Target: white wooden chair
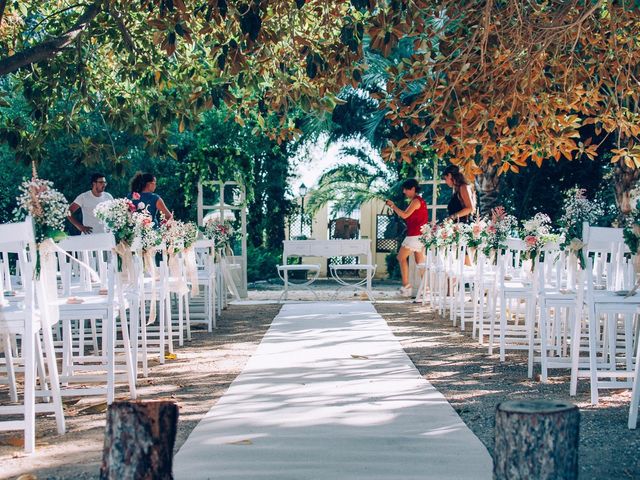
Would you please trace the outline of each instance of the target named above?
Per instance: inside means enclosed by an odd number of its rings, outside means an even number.
[[[629,281],[623,291],[594,289],[597,284],[594,273],[593,258],[589,256],[586,260],[586,287],[584,301],[587,321],[576,328],[584,326],[588,329],[588,344],[589,362],[588,375],[590,379],[591,403],[595,405],[599,399],[599,390],[603,389],[632,388],[634,375],[634,346],[637,341],[637,313],[640,306],[640,293],[625,297],[624,292],[632,289],[633,283]],[[579,367],[579,352],[575,352],[572,364],[572,382],[580,376]],[[609,278],[613,285],[619,284],[615,279]],[[618,271],[625,272],[621,267],[613,267]],[[625,265],[627,270],[631,269],[631,265]],[[626,275],[628,281],[633,275]]]
[[[474,312],[472,332],[473,339],[477,336],[479,345],[484,345],[484,340],[485,336],[488,332],[488,326],[485,322],[489,321],[489,325],[496,323],[496,309],[497,267],[485,254],[480,248],[476,252],[476,278],[474,282],[473,301],[474,299]]]
[[[539,312],[537,322],[536,337],[531,339],[529,353],[528,372],[530,379],[533,375],[533,363],[539,361],[541,365],[541,382],[546,382],[548,378],[548,368],[571,368],[571,358],[570,345],[574,342],[580,342],[580,331],[574,332],[575,317],[578,313],[578,295],[576,281],[577,275],[575,262],[567,261],[567,256],[573,254],[559,251],[559,245],[548,245],[543,250],[540,257],[536,259],[536,283],[538,308]]]
[[[173,331],[171,317],[171,302],[169,286],[169,275],[166,256],[159,247],[158,252],[162,254],[158,266],[155,266],[155,253],[151,254],[154,264],[149,271],[144,272],[142,276],[142,294],[140,298],[141,305],[142,319],[140,326],[140,341],[139,359],[142,363],[142,372],[144,377],[148,376],[148,358],[157,353],[159,361],[163,365],[167,353],[173,354]],[[155,316],[151,318],[151,310],[155,311]],[[136,259],[140,259],[140,255],[136,255]],[[145,306],[149,301],[149,307]]]
[[[124,287],[117,276],[117,257],[114,252],[115,240],[111,233],[70,237],[60,242],[59,246],[73,257],[83,259],[87,266],[104,263],[103,274],[104,280],[98,278],[98,283],[94,285],[91,280],[90,272],[83,266],[85,280],[74,285],[70,283],[68,273],[63,270],[63,291],[68,298],[62,298],[59,305],[61,322],[63,326],[63,353],[61,381],[64,386],[62,394],[67,396],[86,395],[105,395],[109,404],[114,401],[116,381],[121,380],[128,384],[130,398],[136,399],[136,370],[132,342],[136,334],[139,313],[137,299],[127,298],[132,292],[123,292]],[[85,321],[89,321],[95,335],[96,323],[100,323],[99,337],[100,349],[87,353],[84,341]],[[74,262],[66,262],[60,257],[60,264],[68,271]],[[73,384],[87,385],[82,388],[71,388]]]
[[[420,281],[416,298],[415,299],[416,302],[420,301],[423,306],[429,301],[433,307],[434,303],[434,292],[437,286],[437,280],[438,260],[435,247],[430,247],[425,253],[425,261],[417,267],[420,273]]]
[[[35,421],[36,413],[54,412],[56,420],[57,430],[60,435],[65,434],[65,423],[61,398],[59,381],[51,328],[57,319],[55,291],[46,291],[40,277],[36,277],[36,248],[32,221],[29,217],[25,222],[0,225],[0,246],[11,242],[13,248],[18,244],[19,248],[12,252],[17,254],[17,264],[23,295],[20,302],[4,302],[0,307],[0,331],[3,337],[10,336],[20,336],[21,359],[24,363],[24,389],[22,405],[0,406],[0,415],[21,415],[23,420],[12,420],[0,421],[0,430],[22,430],[24,434],[24,447],[26,453],[33,453],[35,449]],[[47,377],[40,382],[41,390],[36,390],[36,357],[43,343],[46,357]],[[36,396],[49,401],[44,403],[36,403]],[[11,349],[4,354],[10,356]],[[14,359],[7,359],[11,364]]]
[[[177,253],[173,257],[169,256],[165,253],[167,256],[167,263],[169,276],[168,281],[168,286],[170,297],[174,302],[170,302],[170,309],[168,318],[172,323],[171,331],[173,341],[173,334],[177,338],[179,346],[184,346],[185,335],[190,341],[191,337],[189,300],[190,294],[189,282],[186,275],[185,258],[183,252]],[[177,311],[177,317],[172,314],[174,304]],[[175,318],[175,326],[173,321]]]
[[[635,364],[635,368],[633,376],[632,393],[629,413],[628,426],[629,429],[634,429],[637,427],[638,413],[640,402],[640,340],[637,340]]]
[[[507,248],[498,254],[498,265],[497,294],[500,307],[498,335],[499,339],[500,361],[505,362],[506,350],[529,350],[530,338],[531,340],[535,313],[536,295],[531,272],[529,263],[523,260],[523,255],[526,249],[524,242],[519,239],[507,239]],[[495,326],[493,321],[490,325],[489,337],[489,353],[492,353],[495,340]]]
[[[193,247],[195,251],[198,274],[199,286],[202,287],[203,293],[197,300],[191,299],[192,306],[199,305],[202,300],[203,308],[203,321],[194,316],[191,320],[192,323],[205,323],[209,332],[212,332],[213,328],[217,328],[216,294],[217,276],[215,261],[215,242],[212,240],[205,239],[196,241]],[[196,312],[191,308],[192,315]]]

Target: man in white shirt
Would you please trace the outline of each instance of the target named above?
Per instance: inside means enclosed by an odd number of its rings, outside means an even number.
[[[94,210],[98,204],[106,201],[113,200],[113,197],[105,191],[107,184],[105,175],[101,173],[95,173],[91,175],[91,190],[85,192],[77,196],[77,197],[70,206],[71,215],[68,216],[69,221],[82,233],[86,234],[97,233],[105,233],[104,225],[94,216]],[[80,207],[82,214],[82,224],[73,215]]]

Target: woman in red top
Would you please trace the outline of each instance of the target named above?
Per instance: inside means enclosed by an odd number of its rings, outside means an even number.
[[[408,257],[414,252],[416,264],[423,263],[425,258],[423,245],[420,241],[421,229],[424,225],[428,223],[428,212],[426,204],[423,198],[417,194],[420,192],[420,184],[414,179],[408,179],[402,185],[403,194],[410,202],[408,207],[404,210],[397,207],[390,199],[385,202],[399,217],[405,220],[407,227],[407,235],[402,244],[397,256],[400,267],[402,279],[402,286],[400,290],[400,295],[408,297],[412,295],[412,287],[409,281],[409,274]]]

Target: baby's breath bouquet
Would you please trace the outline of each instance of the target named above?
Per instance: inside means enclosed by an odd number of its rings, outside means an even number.
[[[139,211],[133,212],[132,216],[134,223],[134,237],[139,240],[142,251],[145,252],[153,249],[161,244],[162,238],[159,230],[155,225],[151,215],[146,211]]]
[[[197,224],[193,222],[186,222],[184,225],[184,234],[185,236],[184,241],[184,245],[185,249],[190,248],[196,241],[198,237],[199,231]]]
[[[186,226],[185,222],[172,218],[170,219],[161,221],[160,232],[168,253],[175,254],[185,250]]]
[[[583,240],[583,224],[586,222],[591,225],[596,224],[604,214],[604,208],[599,202],[588,200],[585,189],[574,188],[567,191],[563,204],[563,214],[559,221],[561,232],[564,238],[563,247],[568,249],[578,257],[582,266],[584,267],[584,259],[582,254]]]
[[[114,234],[117,243],[123,242],[131,246],[136,235],[136,223],[132,214],[137,211],[136,207],[128,198],[119,198],[99,203],[94,210],[94,215],[102,222],[103,222],[109,231]]]
[[[562,240],[562,235],[551,233],[551,220],[549,216],[543,213],[538,213],[532,218],[523,222],[523,227],[521,233],[526,246],[526,253],[529,259],[533,261],[537,258],[542,248],[551,243],[556,242],[560,243]]]
[[[63,194],[54,188],[53,182],[35,177],[30,180],[25,180],[19,187],[20,194],[17,198],[17,207],[14,213],[16,221],[22,221],[28,216],[33,217],[36,238],[36,242],[40,243],[49,238],[55,241],[64,238],[65,219],[69,214],[69,204]]]
[[[203,221],[204,226],[203,233],[206,238],[214,240],[217,249],[229,246],[234,234],[234,230],[230,221],[226,220],[221,220],[212,214],[211,216],[206,216]]]

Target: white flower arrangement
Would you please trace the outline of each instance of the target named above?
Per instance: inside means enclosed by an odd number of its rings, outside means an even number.
[[[137,211],[132,214],[134,225],[134,237],[140,241],[140,247],[144,253],[145,252],[158,247],[162,242],[162,237],[159,230],[156,227],[150,214],[146,211]]]
[[[167,220],[163,219],[160,226],[160,233],[166,249],[171,254],[175,254],[185,250],[185,239],[186,235],[185,228],[185,222],[172,218]]]
[[[566,240],[570,241],[576,238],[581,240],[583,223],[595,224],[600,218],[604,214],[604,210],[601,204],[595,201],[592,201],[587,198],[584,189],[575,188],[568,191],[565,197],[564,203],[563,214],[559,221],[565,235]]]
[[[226,220],[220,220],[217,216],[211,215],[207,215],[203,220],[203,233],[206,238],[214,240],[216,248],[221,248],[229,245],[234,234],[234,230],[230,221]]]
[[[583,226],[584,222],[591,224],[597,224],[599,220],[604,214],[604,207],[598,202],[589,200],[584,189],[573,188],[566,193],[563,205],[563,214],[559,221],[563,238],[563,247],[567,248],[573,253],[577,255],[583,268],[584,266],[584,260],[581,249],[583,245]]]
[[[423,245],[424,245],[426,250],[430,249],[430,248],[436,244],[437,233],[439,228],[439,224],[431,224],[427,223],[421,227],[421,231],[420,240]]]
[[[487,234],[486,232],[487,226],[487,222],[485,219],[478,216],[472,223],[463,225],[462,237],[467,246],[473,248],[479,248],[485,243]]]
[[[506,213],[504,207],[500,206],[493,209],[485,231],[486,233],[486,238],[484,244],[484,251],[487,256],[492,252],[506,247],[506,240],[517,225],[517,221],[515,217]]]
[[[117,242],[124,242],[131,245],[136,235],[136,223],[132,214],[137,211],[136,207],[129,199],[123,198],[116,199],[103,202],[97,205],[94,211],[94,215],[100,220],[115,237]]]
[[[523,222],[522,237],[526,246],[526,252],[529,259],[534,260],[539,254],[541,249],[551,242],[563,243],[563,239],[562,235],[551,233],[551,220],[549,216],[543,213],[537,213],[533,218]]]
[[[17,205],[14,215],[16,220],[22,221],[28,216],[33,217],[36,240],[39,243],[48,238],[56,240],[64,238],[65,221],[69,213],[69,204],[63,194],[54,188],[53,182],[35,177],[30,180],[25,180],[19,187],[20,194],[17,198]]]
[[[190,248],[197,240],[199,233],[198,225],[193,222],[186,222],[184,225],[184,244],[185,248]]]
[[[453,223],[449,220],[445,220],[440,226],[436,232],[435,243],[436,247],[445,247],[450,245],[454,243],[454,234]]]

